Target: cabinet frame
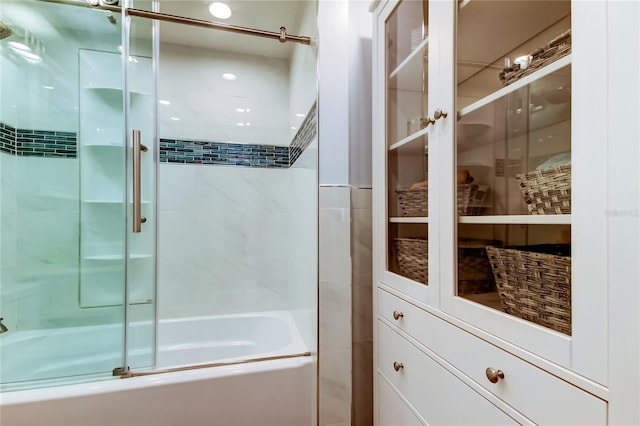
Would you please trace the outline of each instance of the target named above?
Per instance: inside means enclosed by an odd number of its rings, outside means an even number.
[[[572,51],[569,61],[572,67],[572,152],[573,162],[572,215],[556,218],[523,216],[463,218],[458,221],[455,204],[456,136],[456,25],[458,2],[429,2],[429,45],[438,47],[429,49],[428,116],[438,107],[449,114],[426,129],[429,139],[429,218],[390,218],[388,208],[387,154],[387,82],[385,34],[385,22],[400,1],[378,2],[374,17],[373,92],[373,255],[374,279],[380,287],[465,330],[513,354],[604,399],[608,399],[609,366],[608,321],[609,314],[607,276],[607,217],[601,213],[608,208],[606,178],[594,182],[594,170],[601,170],[602,177],[610,173],[601,157],[609,148],[606,122],[593,117],[606,117],[607,89],[605,85],[594,87],[593,80],[607,77],[607,44],[601,35],[607,32],[606,5],[575,1],[571,5]],[[458,223],[520,223],[531,224],[560,223],[571,224],[572,258],[572,335],[568,336],[473,302],[455,295]],[[387,249],[390,223],[429,223],[429,284],[425,286],[387,270]],[[374,294],[374,310],[378,306]]]

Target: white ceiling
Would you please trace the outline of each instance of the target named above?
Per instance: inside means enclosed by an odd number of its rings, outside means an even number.
[[[297,0],[293,1],[283,0],[232,0],[226,1],[232,11],[232,15],[229,19],[221,20],[213,17],[208,11],[208,6],[212,1],[176,0],[160,0],[160,12],[180,16],[263,30],[278,33],[281,26],[285,27],[289,35],[310,35],[298,33],[303,11],[308,0]],[[171,43],[204,47],[240,53],[252,54],[280,58],[289,58],[293,47],[293,43],[280,43],[279,41],[253,36],[170,23],[161,22],[160,27],[160,43]]]

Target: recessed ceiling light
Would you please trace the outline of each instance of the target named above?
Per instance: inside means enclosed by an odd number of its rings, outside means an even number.
[[[54,88],[56,87],[45,85],[41,86],[45,89],[52,90],[56,89]]]
[[[250,122],[248,122],[247,121],[246,126],[250,126]]]
[[[246,110],[246,112],[250,112],[251,111],[248,107]]]
[[[170,105],[170,101],[166,100],[159,100],[159,103],[163,105]]]
[[[221,19],[228,19],[231,15],[231,11],[228,5],[224,3],[218,2],[214,2],[210,4],[209,9],[210,13],[215,17]]]
[[[296,130],[296,127],[292,126],[291,128],[292,130]]]
[[[299,117],[303,117],[306,115],[302,113],[297,113],[296,116]]]
[[[232,81],[237,79],[236,75],[231,73],[226,73],[222,74],[222,76],[223,79]]]
[[[245,112],[245,109],[243,108],[236,108],[236,111],[239,112]]]
[[[171,117],[171,120],[178,121],[181,119],[176,117]]]
[[[246,123],[239,122],[238,121],[237,126],[244,126],[245,124]]]

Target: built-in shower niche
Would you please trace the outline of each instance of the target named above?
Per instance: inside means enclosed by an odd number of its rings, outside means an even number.
[[[151,232],[132,234],[126,228],[126,218],[131,209],[131,192],[125,179],[131,160],[126,161],[124,99],[121,54],[81,49],[79,53],[79,66],[80,128],[78,152],[80,163],[80,305],[84,308],[124,304],[125,262],[127,263],[126,273],[131,278],[128,282],[129,303],[151,303],[153,291],[153,244]],[[152,89],[152,64],[150,58],[135,57],[128,62],[130,103],[130,122],[139,127],[144,138],[150,138],[152,132],[147,120],[137,119],[150,115],[153,106]],[[144,141],[149,150],[142,155],[142,214],[149,219],[144,227],[153,227],[153,212],[151,207],[153,154],[154,144]]]

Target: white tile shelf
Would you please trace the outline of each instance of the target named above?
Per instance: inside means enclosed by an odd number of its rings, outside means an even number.
[[[571,225],[571,215],[488,215],[486,216],[458,216],[458,223],[469,224],[510,224],[553,225]],[[389,223],[429,223],[428,217],[389,217]]]

